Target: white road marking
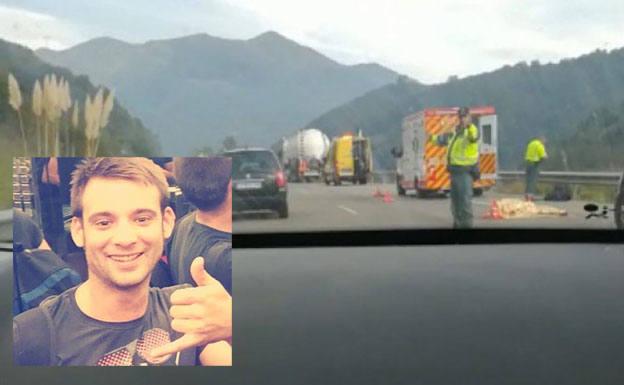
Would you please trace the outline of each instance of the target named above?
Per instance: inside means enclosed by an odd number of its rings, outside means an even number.
[[[357,211],[354,210],[344,206],[340,205],[337,206],[337,207],[346,211],[353,215],[358,215]]]

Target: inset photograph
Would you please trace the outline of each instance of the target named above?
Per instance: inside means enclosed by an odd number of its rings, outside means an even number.
[[[40,158],[13,158],[13,259],[14,281],[13,310],[13,348],[15,365],[50,366],[232,366],[232,206],[231,157],[216,156],[196,158],[149,158],[127,157],[77,158],[50,157]]]

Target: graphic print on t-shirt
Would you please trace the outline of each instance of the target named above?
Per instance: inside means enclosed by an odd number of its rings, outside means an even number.
[[[160,359],[156,359],[150,356],[149,352],[153,349],[171,342],[170,337],[168,332],[159,328],[153,328],[144,332],[140,338],[129,343],[106,354],[97,361],[97,366],[140,366],[161,365],[166,363],[171,358],[171,354]],[[177,366],[178,362],[173,363]]]

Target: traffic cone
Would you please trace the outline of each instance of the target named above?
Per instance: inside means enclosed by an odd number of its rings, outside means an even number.
[[[393,199],[390,193],[388,192],[384,192],[383,195],[383,199],[384,203],[392,203],[393,201]]]
[[[501,212],[497,202],[495,200],[494,202],[492,215],[493,219],[498,219],[496,220],[504,219]]]
[[[503,219],[503,217],[501,213],[497,203],[496,200],[492,200],[492,201],[487,211],[483,216],[483,219],[494,219],[496,220]]]

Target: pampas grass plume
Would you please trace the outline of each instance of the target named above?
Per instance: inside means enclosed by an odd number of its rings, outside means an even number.
[[[21,93],[18,82],[11,72],[10,74],[9,72],[8,77],[9,103],[13,109],[17,111],[21,108],[22,102],[22,98]]]

